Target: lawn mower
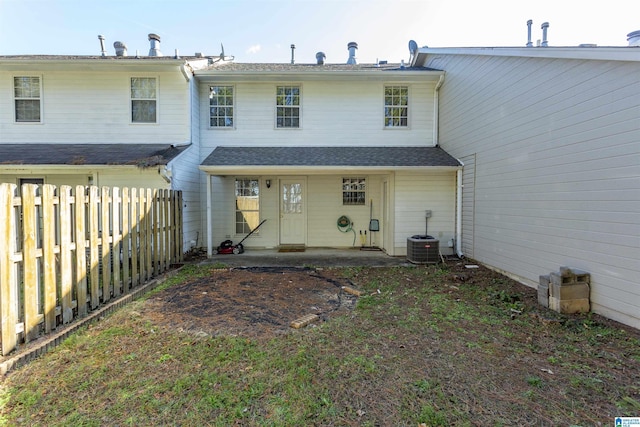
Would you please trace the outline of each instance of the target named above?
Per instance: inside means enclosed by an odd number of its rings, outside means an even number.
[[[213,254],[242,254],[244,251],[244,246],[241,244],[258,229],[266,220],[265,219],[255,228],[248,234],[237,244],[234,245],[231,240],[226,240],[220,243],[218,247],[213,249]]]

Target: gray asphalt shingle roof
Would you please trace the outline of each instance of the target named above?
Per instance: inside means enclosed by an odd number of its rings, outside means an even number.
[[[0,144],[0,165],[131,165],[143,167],[166,164],[188,147],[186,146],[177,147],[167,144]]]
[[[439,147],[368,147],[340,146],[328,147],[218,147],[202,162],[201,166],[334,166],[357,167],[418,167],[441,166],[456,167],[461,166],[459,162]]]
[[[395,71],[412,72],[441,71],[425,67],[413,67],[405,66],[404,68],[398,63],[388,64],[324,64],[320,65],[316,64],[305,64],[301,63],[297,64],[283,63],[244,63],[231,62],[222,64],[214,64],[206,69],[223,73],[229,72],[233,73],[237,72],[242,73],[250,72],[255,73],[262,73],[266,72],[271,73],[276,72],[280,73],[295,72],[364,72],[376,72]]]

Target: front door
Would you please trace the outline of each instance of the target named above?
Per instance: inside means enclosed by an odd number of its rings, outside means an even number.
[[[304,179],[287,179],[280,181],[280,244],[305,244],[306,217],[304,198]]]

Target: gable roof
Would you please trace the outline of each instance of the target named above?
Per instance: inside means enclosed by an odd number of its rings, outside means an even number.
[[[286,147],[231,147],[223,146],[215,148],[211,154],[202,162],[201,169],[207,171],[213,171],[219,168],[260,167],[267,169],[271,168],[275,169],[288,167],[311,168],[379,168],[433,167],[461,167],[460,162],[438,147],[364,147],[360,146]]]
[[[166,164],[186,149],[188,145],[178,146],[163,144],[0,144],[0,165],[4,166],[11,165],[69,165],[73,166],[94,165],[128,165],[142,167],[147,167]]]

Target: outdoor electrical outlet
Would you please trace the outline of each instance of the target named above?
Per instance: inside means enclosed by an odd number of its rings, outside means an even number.
[[[425,210],[425,218],[430,218],[432,214],[432,211],[430,210]]]

